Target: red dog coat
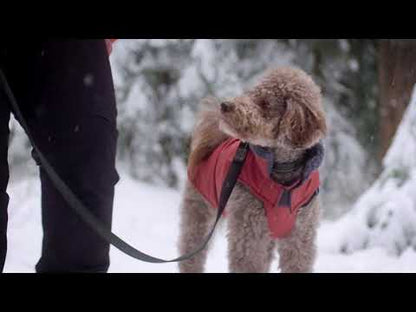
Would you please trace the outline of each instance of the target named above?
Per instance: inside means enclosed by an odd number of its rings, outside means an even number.
[[[316,193],[319,188],[319,174],[318,170],[314,170],[304,182],[299,186],[297,182],[290,186],[284,186],[272,180],[268,171],[266,160],[258,156],[249,149],[247,157],[239,176],[238,181],[245,185],[250,191],[254,195],[263,202],[272,238],[281,238],[289,235],[295,223],[297,214],[300,208],[309,202]],[[240,142],[238,139],[228,139],[216,148],[209,157],[196,166],[192,171],[188,170],[188,178],[193,185],[198,191],[214,208],[218,208],[222,185]],[[280,200],[285,190],[290,192],[291,198],[287,205],[279,205]]]

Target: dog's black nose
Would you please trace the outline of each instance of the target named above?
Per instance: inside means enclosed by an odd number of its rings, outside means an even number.
[[[224,114],[225,113],[229,112],[233,110],[233,103],[231,102],[223,102],[219,105],[221,106],[221,110]]]

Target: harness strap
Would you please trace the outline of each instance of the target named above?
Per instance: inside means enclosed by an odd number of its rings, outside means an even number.
[[[68,204],[80,217],[92,229],[104,240],[126,254],[134,258],[145,262],[154,263],[165,263],[183,261],[191,258],[206,247],[213,234],[239,176],[247,155],[248,147],[247,143],[241,142],[237,150],[233,161],[222,186],[220,197],[219,206],[216,218],[211,230],[198,248],[186,254],[171,260],[166,260],[151,256],[138,250],[121,239],[99,221],[86,207],[59,176],[46,158],[37,146],[26,121],[22,114],[12,91],[2,70],[0,68],[0,79],[6,94],[9,99],[16,118],[24,129],[32,145],[38,156],[41,165],[53,183],[56,188],[61,194]]]

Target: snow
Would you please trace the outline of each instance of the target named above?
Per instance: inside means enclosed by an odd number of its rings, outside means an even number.
[[[356,131],[350,122],[344,118],[332,102],[324,100],[324,105],[329,131],[327,136],[324,140],[325,154],[323,165],[321,168],[322,180],[322,196],[324,204],[323,217],[326,219],[335,219],[350,210],[356,199],[370,186],[370,182],[374,168],[368,162],[365,148],[358,142],[357,138]]]
[[[138,249],[158,257],[169,259],[177,256],[177,243],[179,220],[179,208],[181,200],[181,192],[164,187],[151,185],[134,180],[125,173],[121,172],[122,180],[117,184],[114,211],[113,231]],[[42,234],[40,208],[40,192],[39,181],[34,177],[21,179],[15,179],[10,183],[8,191],[11,197],[9,209],[9,224],[8,233],[9,247],[4,272],[34,272],[34,267],[40,256]],[[324,221],[318,229],[318,255],[315,267],[315,272],[416,272],[416,253],[409,249],[402,253],[399,258],[389,254],[384,248],[376,247],[348,254],[340,253],[338,246],[343,233],[337,222]],[[173,263],[165,264],[150,264],[133,259],[123,254],[112,246],[110,256],[112,261],[108,272],[178,273],[177,264]],[[206,272],[210,273],[223,273],[228,272],[226,231],[224,222],[217,230],[207,261]],[[272,273],[278,273],[278,255],[272,265]],[[351,226],[349,235],[357,235]]]
[[[393,139],[393,142],[386,155],[383,163],[384,167],[401,168],[399,167],[412,168],[416,168],[416,95],[416,85],[413,92],[412,98],[401,123]]]
[[[415,253],[416,246],[416,137],[416,88],[391,145],[383,161],[383,169],[379,177],[373,184],[357,201],[352,210],[336,222],[337,243],[334,248],[346,253],[350,253],[376,248],[382,248],[390,255],[402,258]]]

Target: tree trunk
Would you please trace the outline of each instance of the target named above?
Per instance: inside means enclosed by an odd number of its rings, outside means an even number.
[[[387,151],[405,110],[409,102],[413,87],[416,83],[416,40],[380,40],[379,57],[379,65],[380,115],[380,143],[379,156],[381,161]]]

